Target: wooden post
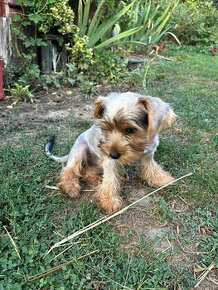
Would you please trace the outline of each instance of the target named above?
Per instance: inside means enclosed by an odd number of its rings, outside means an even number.
[[[3,98],[3,92],[4,94],[3,89],[3,76],[2,65],[2,61],[0,58],[0,100],[4,99]]]
[[[12,44],[11,27],[11,18],[4,17],[0,17],[0,57],[3,61],[4,65],[6,65],[9,63],[10,59],[12,56]]]

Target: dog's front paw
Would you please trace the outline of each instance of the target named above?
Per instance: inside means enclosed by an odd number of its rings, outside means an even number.
[[[146,168],[142,171],[142,180],[146,181],[147,182],[149,186],[155,187],[157,188],[165,185],[173,181],[174,179],[169,172],[164,171],[157,163],[153,163],[152,165]]]
[[[69,195],[72,198],[76,197],[79,195],[81,188],[80,184],[79,183],[79,179],[74,173],[74,168],[68,168],[62,172],[59,177],[59,179],[58,188],[59,188]]]
[[[116,193],[112,194],[112,193],[107,191],[103,191],[101,187],[99,187],[95,195],[94,196],[96,199],[99,206],[105,210],[106,210],[107,213],[111,213],[119,210],[122,206],[122,198],[118,195]]]
[[[175,180],[170,174],[170,173],[164,171],[164,174],[162,174],[156,177],[156,179],[151,180],[147,181],[148,185],[153,187],[158,188],[168,184],[173,181]]]
[[[59,182],[61,183],[58,183],[57,187],[62,190],[72,198],[74,198],[78,196],[80,192],[81,188],[78,182],[73,183],[72,181],[71,184],[64,184],[63,182]]]

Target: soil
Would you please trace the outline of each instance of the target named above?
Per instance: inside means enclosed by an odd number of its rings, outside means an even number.
[[[57,90],[54,89],[47,92],[42,92],[37,95],[38,102],[34,103],[18,103],[15,108],[12,108],[9,101],[4,98],[0,103],[0,119],[2,123],[8,115],[12,114],[13,110],[18,110],[19,118],[19,125],[23,127],[26,135],[34,136],[35,132],[24,127],[26,116],[35,122],[42,122],[49,118],[53,120],[66,117],[72,112],[75,118],[93,121],[93,111],[92,106],[95,96],[89,99],[85,98],[78,88],[69,89],[62,88]],[[171,252],[177,249],[181,250],[175,241],[169,241],[167,233],[170,232],[175,234],[178,229],[174,224],[165,226],[154,216],[148,214],[148,209],[154,208],[153,200],[158,196],[155,195],[141,201],[135,206],[110,221],[116,232],[120,235],[124,237],[124,242],[121,248],[124,251],[131,251],[137,255],[139,251],[137,244],[138,238],[148,241],[151,251],[144,255],[152,255],[152,251],[157,252]],[[129,170],[129,181],[123,182],[123,193],[125,193],[125,203],[128,204],[144,196],[152,190],[149,187],[142,183],[136,173],[138,168],[134,165]],[[193,253],[198,251],[193,248],[192,250],[193,254],[191,258],[184,250],[169,257],[169,261],[176,265],[184,263],[188,263],[192,264],[192,261],[196,259],[196,255]],[[98,95],[105,95],[112,91],[116,91],[125,92],[131,90],[131,87],[125,86],[119,88],[111,87],[98,87]],[[189,206],[178,197],[171,206],[179,212],[188,210]],[[214,283],[206,278],[197,289],[208,290],[217,289]],[[1,140],[0,147],[5,145],[8,140],[15,141],[20,138],[20,133],[8,134]],[[85,192],[75,201],[78,205],[84,201],[93,202],[91,192]],[[214,274],[213,270],[208,278],[214,279]],[[84,189],[91,189],[86,184]]]

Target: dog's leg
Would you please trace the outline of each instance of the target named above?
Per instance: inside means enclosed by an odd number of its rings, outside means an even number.
[[[59,177],[59,180],[58,187],[64,191],[71,197],[73,198],[78,196],[81,189],[81,187],[79,183],[79,178],[81,177],[82,171],[82,160],[78,160],[75,162],[70,166],[69,167],[65,167]]]
[[[101,184],[97,187],[97,191],[95,195],[94,195],[98,202],[99,206],[106,210],[109,213],[116,211],[120,209],[122,205],[122,200],[120,196],[119,197],[120,185],[120,180],[119,171],[120,167],[119,163],[113,160],[108,158],[104,158],[102,165],[103,169],[103,179]]]
[[[88,167],[84,169],[83,179],[89,181],[95,188],[98,184],[99,179],[100,175],[100,171],[99,168],[93,167]]]
[[[174,179],[169,173],[165,171],[155,162],[153,157],[154,153],[146,153],[148,154],[144,154],[141,161],[141,172],[142,180],[144,180],[147,182],[149,186],[158,187],[165,185],[174,180]]]

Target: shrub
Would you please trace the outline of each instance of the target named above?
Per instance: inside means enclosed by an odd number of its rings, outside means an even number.
[[[75,39],[75,44],[73,48],[68,44],[67,46],[69,54],[69,63],[67,64],[67,68],[65,80],[72,85],[79,85],[81,90],[85,92],[85,93],[89,93],[93,90],[94,86],[98,84],[121,83],[123,79],[128,71],[126,67],[126,63],[122,61],[120,57],[116,55],[112,51],[100,50],[96,51],[88,47],[88,40],[87,36],[81,38],[77,36]]]
[[[19,101],[29,102],[33,102],[35,101],[35,97],[34,96],[29,90],[29,85],[27,85],[23,86],[16,83],[15,83],[13,88],[9,90],[11,95],[6,98],[13,100],[12,106],[16,105]]]
[[[173,31],[179,39],[183,44],[189,44],[193,45],[200,44],[206,44],[213,43],[217,42],[216,38],[217,28],[218,13],[217,9],[213,6],[213,2],[207,0],[203,1],[197,0],[187,0],[183,2],[185,3],[180,3],[171,18],[170,24],[172,27]]]
[[[156,43],[165,35],[169,33],[179,42],[175,35],[171,32],[167,31],[169,30],[168,22],[179,2],[178,0],[173,1],[169,0],[165,1],[163,6],[159,5],[158,2],[153,1],[149,0],[143,1],[138,0],[132,9],[129,17],[129,21],[128,26],[133,27],[142,25],[144,27],[139,31],[134,34],[135,35],[130,36],[127,40],[136,41],[137,47],[140,46],[146,47],[147,50],[152,50],[152,46]]]

